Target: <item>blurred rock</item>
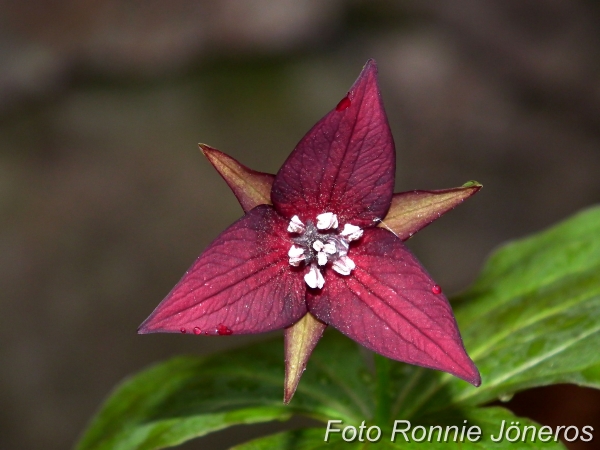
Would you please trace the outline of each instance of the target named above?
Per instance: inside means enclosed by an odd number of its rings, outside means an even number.
[[[0,30],[0,113],[22,98],[29,98],[57,88],[68,79],[73,69],[106,76],[148,77],[177,72],[204,58],[229,53],[279,53],[315,45],[334,33],[338,26],[343,4],[343,0],[330,0],[323,2],[315,0],[226,0],[215,2],[204,0],[190,0],[127,2],[115,0],[66,0],[55,2],[34,0],[26,2],[3,1],[1,5]]]

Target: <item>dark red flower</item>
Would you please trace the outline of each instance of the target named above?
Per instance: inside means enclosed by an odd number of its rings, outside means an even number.
[[[465,351],[450,305],[441,290],[402,242],[411,235],[477,191],[481,186],[475,183],[444,191],[415,191],[394,195],[395,152],[393,140],[379,93],[375,61],[370,60],[348,93],[335,108],[316,124],[300,142],[275,176],[253,171],[215,149],[202,145],[203,151],[232,188],[247,214],[221,234],[196,261],[177,285],[139,328],[139,333],[168,332],[214,335],[256,333],[286,328],[286,365],[302,368],[326,325],[330,325],[371,350],[393,359],[449,372],[477,386],[480,382],[479,372]],[[296,380],[288,382],[295,388],[300,374],[287,374]]]

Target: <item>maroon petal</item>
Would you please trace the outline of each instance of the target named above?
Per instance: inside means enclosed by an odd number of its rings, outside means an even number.
[[[365,230],[362,240],[348,254],[357,266],[349,276],[342,276],[331,270],[327,270],[325,285],[320,294],[307,294],[309,311],[319,319],[334,327],[366,347],[385,356],[405,362],[448,372],[477,386],[481,383],[477,369],[465,351],[449,302],[421,265],[399,239],[389,232],[380,228]]]
[[[289,265],[287,253],[291,244],[287,235],[285,221],[269,206],[263,205],[255,208],[222,233],[195,262],[182,279],[140,327],[138,332],[142,334],[157,332],[174,332],[202,334],[231,334],[256,333],[279,329],[292,324],[306,313],[304,281],[300,272],[293,271]]]
[[[390,205],[393,192],[395,165],[395,153],[393,140],[383,106],[377,82],[377,70],[375,61],[369,60],[358,78],[346,96],[337,107],[317,123],[300,142],[284,164],[276,176],[271,195],[272,202],[278,211],[287,218],[298,215],[301,220],[315,219],[316,215],[326,212],[336,213],[341,223],[351,222],[362,227],[375,224],[374,219],[383,219]]]

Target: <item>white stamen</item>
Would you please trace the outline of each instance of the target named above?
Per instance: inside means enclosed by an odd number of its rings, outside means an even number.
[[[301,262],[305,260],[304,249],[300,247],[295,247],[297,246],[293,245],[292,246],[288,252],[289,260],[289,264],[293,266],[299,266]]]
[[[331,254],[335,254],[337,251],[337,249],[334,243],[330,242],[329,242],[324,245],[323,250],[326,253]]]
[[[327,230],[333,228],[338,228],[338,220],[336,215],[330,212],[326,212],[317,216],[317,223],[316,225],[319,230]]]
[[[363,232],[363,230],[359,227],[354,225],[348,224],[344,224],[344,228],[340,234],[340,235],[345,237],[348,241],[353,241],[358,239],[362,236]]]
[[[305,231],[305,227],[303,223],[296,214],[291,219],[288,226],[287,231],[291,233],[302,233]]]
[[[327,254],[323,252],[318,252],[317,255],[317,262],[319,266],[323,266],[327,264],[328,260]]]
[[[320,252],[324,247],[324,245],[322,241],[317,240],[315,241],[314,241],[312,246],[315,251]]]
[[[349,242],[345,237],[341,238],[334,237],[326,242],[327,244],[334,247],[336,252],[331,253],[339,257],[347,255],[349,247]],[[328,249],[332,249],[329,246]]]
[[[314,263],[313,263],[310,268],[308,273],[304,277],[306,284],[313,289],[317,288],[321,289],[324,285],[325,281],[320,271]]]
[[[332,267],[334,270],[342,275],[349,275],[356,266],[354,262],[347,256],[343,256],[333,262]]]

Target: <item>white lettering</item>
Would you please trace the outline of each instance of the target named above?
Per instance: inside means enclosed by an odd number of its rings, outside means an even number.
[[[558,438],[560,430],[566,428],[565,426],[558,426],[556,429],[554,439],[555,442],[559,441],[558,440]]]
[[[589,438],[588,439],[584,439],[582,435],[581,440],[585,442],[589,442],[593,439],[593,435],[589,432],[594,430],[592,426],[584,426],[582,430],[582,434],[586,434]],[[591,431],[587,431],[588,428]]]
[[[564,432],[564,439],[569,442],[573,442],[575,440],[579,437],[579,431],[577,427],[573,426],[570,426],[566,428]],[[575,432],[574,437],[570,439],[568,436],[569,430],[571,430],[572,428]]]
[[[502,419],[501,427],[497,438],[492,435],[490,436],[492,441],[496,442],[500,442],[502,440],[504,431],[505,423],[507,421],[503,420]]]
[[[506,437],[507,441],[512,442],[513,442],[517,441],[520,437],[521,430],[518,426],[520,422],[511,422],[511,426],[508,427],[506,431]],[[514,437],[510,437],[510,433],[512,429],[516,430],[516,433]]]
[[[482,432],[480,427],[474,425],[470,427],[467,431],[467,439],[472,442],[476,442],[481,438]],[[475,436],[471,438],[471,434],[475,434]]]
[[[551,439],[552,435],[552,431],[551,427],[547,426],[543,426],[539,429],[538,434],[538,439],[542,442],[547,442]]]
[[[364,442],[363,435],[363,431],[364,431],[366,427],[365,425],[365,421],[362,421],[361,425],[359,427],[359,436],[358,438],[360,442]]]
[[[377,426],[372,426],[367,429],[366,438],[371,442],[375,442],[379,440],[381,436],[381,429]],[[373,439],[371,436],[371,430],[372,430],[375,429],[377,433],[377,434]]]
[[[356,428],[354,426],[348,425],[350,426],[345,427],[342,433],[342,437],[346,442],[350,442],[354,440],[356,438],[357,432]],[[346,434],[349,429],[352,433],[352,436],[348,438],[346,435]]]
[[[439,426],[430,426],[430,428],[428,438],[428,442],[433,442],[432,440],[432,436],[435,429],[436,430],[438,431],[437,439],[437,442],[441,442],[440,441],[442,434],[442,427],[438,425]]]
[[[330,432],[340,432],[340,429],[336,428],[331,428],[331,425],[337,423],[341,424],[342,422],[342,420],[328,420],[325,436],[324,441],[327,442],[328,442]]]
[[[404,438],[406,442],[410,442],[406,434],[406,430],[407,431],[410,429],[411,425],[410,421],[406,420],[395,420],[391,438],[391,442],[395,442],[396,434],[399,433],[403,434]],[[402,430],[398,429],[397,426],[401,424],[405,424],[406,428]]]
[[[424,440],[427,434],[427,432],[424,426],[418,425],[412,429],[411,435],[413,440],[416,442],[420,442]],[[417,430],[422,430],[422,433],[420,437],[415,437],[415,432],[417,432]]]
[[[527,438],[527,433],[530,428],[532,430],[531,437],[531,442],[535,442],[537,428],[534,426],[526,426],[523,428],[522,441],[525,442]]]

